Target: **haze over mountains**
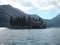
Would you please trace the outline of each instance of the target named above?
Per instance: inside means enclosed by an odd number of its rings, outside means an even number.
[[[0,5],[0,26],[8,26],[9,24],[10,15],[11,16],[26,16],[27,17],[29,15],[32,17],[36,18],[37,20],[39,17],[39,16],[35,14],[31,14],[27,14],[20,10],[12,7],[13,6],[7,5]],[[44,18],[44,22],[46,22],[47,26],[60,27],[60,14],[51,20],[45,20]]]

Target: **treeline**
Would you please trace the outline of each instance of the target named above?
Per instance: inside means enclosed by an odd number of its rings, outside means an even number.
[[[18,17],[20,16],[14,17],[11,16],[10,19],[10,25],[17,26],[29,26],[31,23],[31,19],[29,15],[28,18],[27,20],[25,16],[22,16]]]
[[[35,27],[43,28],[41,27],[46,27],[46,23],[45,25],[42,18],[41,20],[40,16],[39,19],[35,19],[34,16],[32,19],[29,15],[27,18],[24,16],[17,16],[15,17],[11,16],[10,19],[10,25],[13,26],[32,26],[34,29],[34,27],[37,28]]]

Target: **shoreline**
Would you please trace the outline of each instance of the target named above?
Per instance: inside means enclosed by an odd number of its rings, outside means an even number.
[[[44,27],[38,27],[26,26],[10,26],[7,28],[12,29],[46,29],[48,27],[42,28]]]

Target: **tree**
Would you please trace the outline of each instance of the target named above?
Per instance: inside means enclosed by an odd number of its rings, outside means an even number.
[[[17,22],[17,26],[21,25],[20,24],[20,17],[18,15],[16,21]]]
[[[23,16],[23,20],[21,21],[23,21],[23,25],[26,25],[26,20],[25,16]]]
[[[25,26],[26,24],[26,19],[24,15],[22,18],[22,25]]]
[[[19,26],[20,24],[20,17],[18,16],[16,17],[14,17],[13,22],[14,27],[15,26]]]
[[[42,25],[43,23],[43,18],[42,20],[39,16],[39,21],[40,21]]]
[[[28,19],[28,25],[32,24],[31,23],[31,18],[29,14]]]
[[[39,16],[39,21],[41,21],[41,18]]]
[[[21,16],[20,24],[22,27],[23,21],[22,22],[23,18],[23,17]]]
[[[10,25],[13,25],[13,18],[14,17],[10,16]]]
[[[33,16],[33,20],[34,22],[34,18]]]

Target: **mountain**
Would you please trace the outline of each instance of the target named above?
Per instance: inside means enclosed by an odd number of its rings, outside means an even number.
[[[50,20],[45,19],[47,20],[44,19],[44,23],[45,21],[48,27],[60,27],[60,14],[57,15],[57,16]]]
[[[33,14],[29,14],[31,18],[38,19],[39,21],[39,18],[42,18],[38,16],[39,15]]]
[[[24,15],[28,15],[27,14],[20,10],[12,7],[11,5],[0,5],[0,8],[4,10],[6,14],[8,14],[9,16],[13,16],[22,15],[20,16]]]
[[[53,27],[60,27],[60,14],[59,14],[51,20]]]
[[[27,14],[20,10],[15,8],[10,5],[0,5],[0,26],[9,26],[9,21],[10,23],[9,19],[10,21],[10,16],[24,16],[28,17],[28,15],[30,15],[31,19],[33,18],[38,19],[42,17],[37,16],[39,15],[33,14]],[[60,27],[60,14],[57,15],[57,16],[50,20],[45,19],[43,20],[47,25],[49,27]]]
[[[52,23],[51,20],[45,19],[42,20],[46,23],[47,27],[52,27]]]
[[[30,15],[31,18],[35,17],[33,18],[38,19],[40,17],[34,14],[30,14],[32,15],[28,14],[27,14],[20,10],[15,8],[10,5],[0,5],[0,26],[9,26],[10,21],[8,20],[10,20],[10,16],[25,16],[27,19],[28,15]]]
[[[10,15],[11,16],[27,16],[27,14],[20,10],[12,7],[13,6],[7,5],[0,5],[0,26],[8,26],[9,24]]]

